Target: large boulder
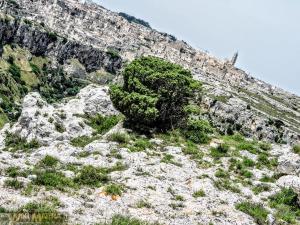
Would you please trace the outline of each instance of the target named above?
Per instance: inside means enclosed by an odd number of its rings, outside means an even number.
[[[300,156],[297,154],[291,153],[287,153],[289,154],[285,154],[279,157],[278,162],[278,172],[288,175],[299,175],[300,169]]]

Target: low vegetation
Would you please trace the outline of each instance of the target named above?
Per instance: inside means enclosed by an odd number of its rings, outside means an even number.
[[[4,184],[6,187],[16,189],[16,190],[19,189],[23,188],[24,186],[23,182],[19,181],[15,178],[13,179],[9,179],[5,180]]]
[[[83,185],[93,186],[98,187],[102,185],[104,183],[108,182],[109,178],[107,173],[105,170],[91,166],[85,166],[79,173],[79,175],[73,180],[77,183]]]
[[[193,193],[193,197],[197,198],[202,197],[206,196],[205,195],[205,194],[204,190],[199,190]]]
[[[298,144],[296,145],[294,145],[293,148],[293,152],[300,155],[300,145]]]
[[[93,128],[96,132],[98,134],[103,134],[105,133],[113,127],[118,124],[118,123],[121,119],[121,117],[119,116],[103,116],[99,114],[98,114],[94,116],[85,115],[86,120],[86,124]]]
[[[54,67],[51,65],[51,61],[43,57],[31,57],[29,52],[15,45],[6,45],[1,59],[0,60],[1,67],[0,76],[0,99],[1,97],[0,106],[0,129],[7,122],[11,121],[13,122],[17,120],[20,114],[21,109],[20,104],[23,97],[30,91],[38,91],[48,102],[53,103],[58,101],[65,97],[76,95],[82,87],[83,87],[87,84],[74,78],[67,76],[60,65]]]
[[[10,151],[15,152],[19,150],[23,151],[27,151],[31,149],[39,148],[40,146],[39,142],[36,140],[34,140],[27,142],[26,138],[24,138],[17,134],[6,132],[5,141],[5,149]]]
[[[117,184],[110,184],[106,186],[105,186],[104,190],[106,194],[114,196],[121,196],[123,191],[123,187]]]
[[[262,205],[250,202],[242,202],[238,204],[237,203],[236,208],[239,210],[253,217],[256,222],[260,225],[264,225],[268,223],[266,221],[269,213]]]
[[[275,215],[277,222],[277,223],[281,224],[281,223],[285,222],[289,224],[296,224],[298,217],[299,219],[300,213],[300,206],[297,193],[296,193],[291,189],[285,188],[281,190],[281,191],[274,195],[270,197],[270,205],[271,207],[276,209],[276,213]]]
[[[99,223],[95,225],[160,225],[157,223],[150,223],[146,222],[133,218],[125,216],[120,215],[116,215],[112,218],[111,222],[107,223]]]
[[[116,142],[121,144],[125,144],[129,143],[130,139],[130,136],[126,133],[117,132],[110,134],[108,138],[109,142],[110,141]]]
[[[79,136],[81,137],[77,137],[73,139],[72,139],[70,143],[75,147],[80,147],[82,148],[94,141],[98,139],[100,137],[96,136],[91,136],[93,137],[85,136]]]

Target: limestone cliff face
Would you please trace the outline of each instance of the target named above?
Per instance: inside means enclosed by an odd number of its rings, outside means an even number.
[[[33,55],[42,56],[48,56],[56,59],[60,64],[64,64],[67,60],[76,58],[85,68],[87,72],[92,72],[101,69],[103,69],[109,72],[114,73],[121,68],[121,57],[113,55],[108,52],[89,46],[79,42],[68,40],[46,29],[42,26],[29,21],[8,16],[2,13],[0,21],[0,41],[2,46],[13,43],[25,48],[29,50]]]
[[[110,71],[116,71],[120,66],[120,59],[111,58],[105,53],[111,49],[118,51],[124,61],[131,60],[140,55],[154,55],[182,65],[193,71],[195,78],[203,81],[207,92],[203,103],[208,112],[207,116],[225,133],[229,133],[233,130],[238,130],[246,135],[278,142],[294,142],[299,140],[300,114],[300,98],[294,95],[272,86],[254,78],[227,62],[218,59],[206,53],[196,50],[183,41],[176,40],[173,36],[165,34],[141,25],[129,22],[119,15],[93,3],[85,3],[75,0],[20,0],[15,4],[7,3],[2,7],[2,12],[41,24],[68,40],[65,44],[63,38],[53,43],[43,39],[48,36],[44,34],[38,38],[31,32],[31,35],[23,36],[30,31],[26,25],[14,24],[14,28],[7,26],[9,30],[18,30],[23,32],[14,32],[20,37],[13,40],[19,43],[23,40],[32,40],[22,44],[34,51],[43,51],[47,54],[57,56],[61,61],[74,56],[91,71],[104,67]],[[40,48],[34,47],[40,44]]]

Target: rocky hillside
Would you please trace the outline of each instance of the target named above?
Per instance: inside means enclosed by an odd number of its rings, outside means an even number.
[[[24,216],[13,219],[10,215],[38,215],[51,224],[109,224],[113,225],[134,224],[167,224],[178,225],[201,224],[300,224],[300,180],[299,176],[300,152],[300,98],[256,79],[231,64],[199,51],[170,35],[153,30],[147,23],[129,16],[112,12],[98,5],[74,0],[5,0],[1,6],[0,21],[0,218],[0,224],[11,222],[28,222],[31,218]],[[210,143],[204,144],[194,143],[178,129],[163,133],[156,132],[146,136],[125,128],[123,115],[114,108],[110,98],[108,83],[122,83],[122,68],[135,58],[143,55],[154,55],[181,65],[192,71],[194,79],[202,81],[204,87],[202,101],[192,111],[200,118],[207,119],[214,128]]]
[[[24,0],[15,1],[9,1],[4,6],[2,11],[15,16],[25,18],[30,21],[44,25],[63,37],[92,46],[100,50],[118,53],[124,61],[131,60],[137,56],[144,55],[153,55],[164,58],[184,66],[193,71],[195,77],[206,84],[207,94],[204,103],[208,110],[208,115],[219,128],[225,133],[229,133],[233,130],[237,130],[248,136],[254,136],[258,138],[263,138],[280,143],[287,143],[299,140],[300,114],[300,98],[294,95],[272,86],[254,78],[237,68],[229,62],[220,60],[206,53],[196,50],[183,41],[179,41],[175,37],[136,23],[130,22],[125,18],[98,5],[90,3],[82,3],[77,0],[37,1]]]

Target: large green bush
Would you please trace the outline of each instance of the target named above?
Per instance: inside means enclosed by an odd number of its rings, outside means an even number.
[[[147,130],[150,128],[156,128],[159,130],[166,130],[176,126],[186,118],[187,114],[184,109],[188,104],[190,98],[194,97],[195,93],[200,93],[201,88],[201,84],[193,79],[191,72],[178,65],[168,62],[156,57],[142,57],[135,60],[126,67],[123,73],[124,79],[124,86],[119,86],[115,85],[111,87],[110,92],[111,98],[114,106],[126,116],[126,121],[132,126],[141,130]]]

